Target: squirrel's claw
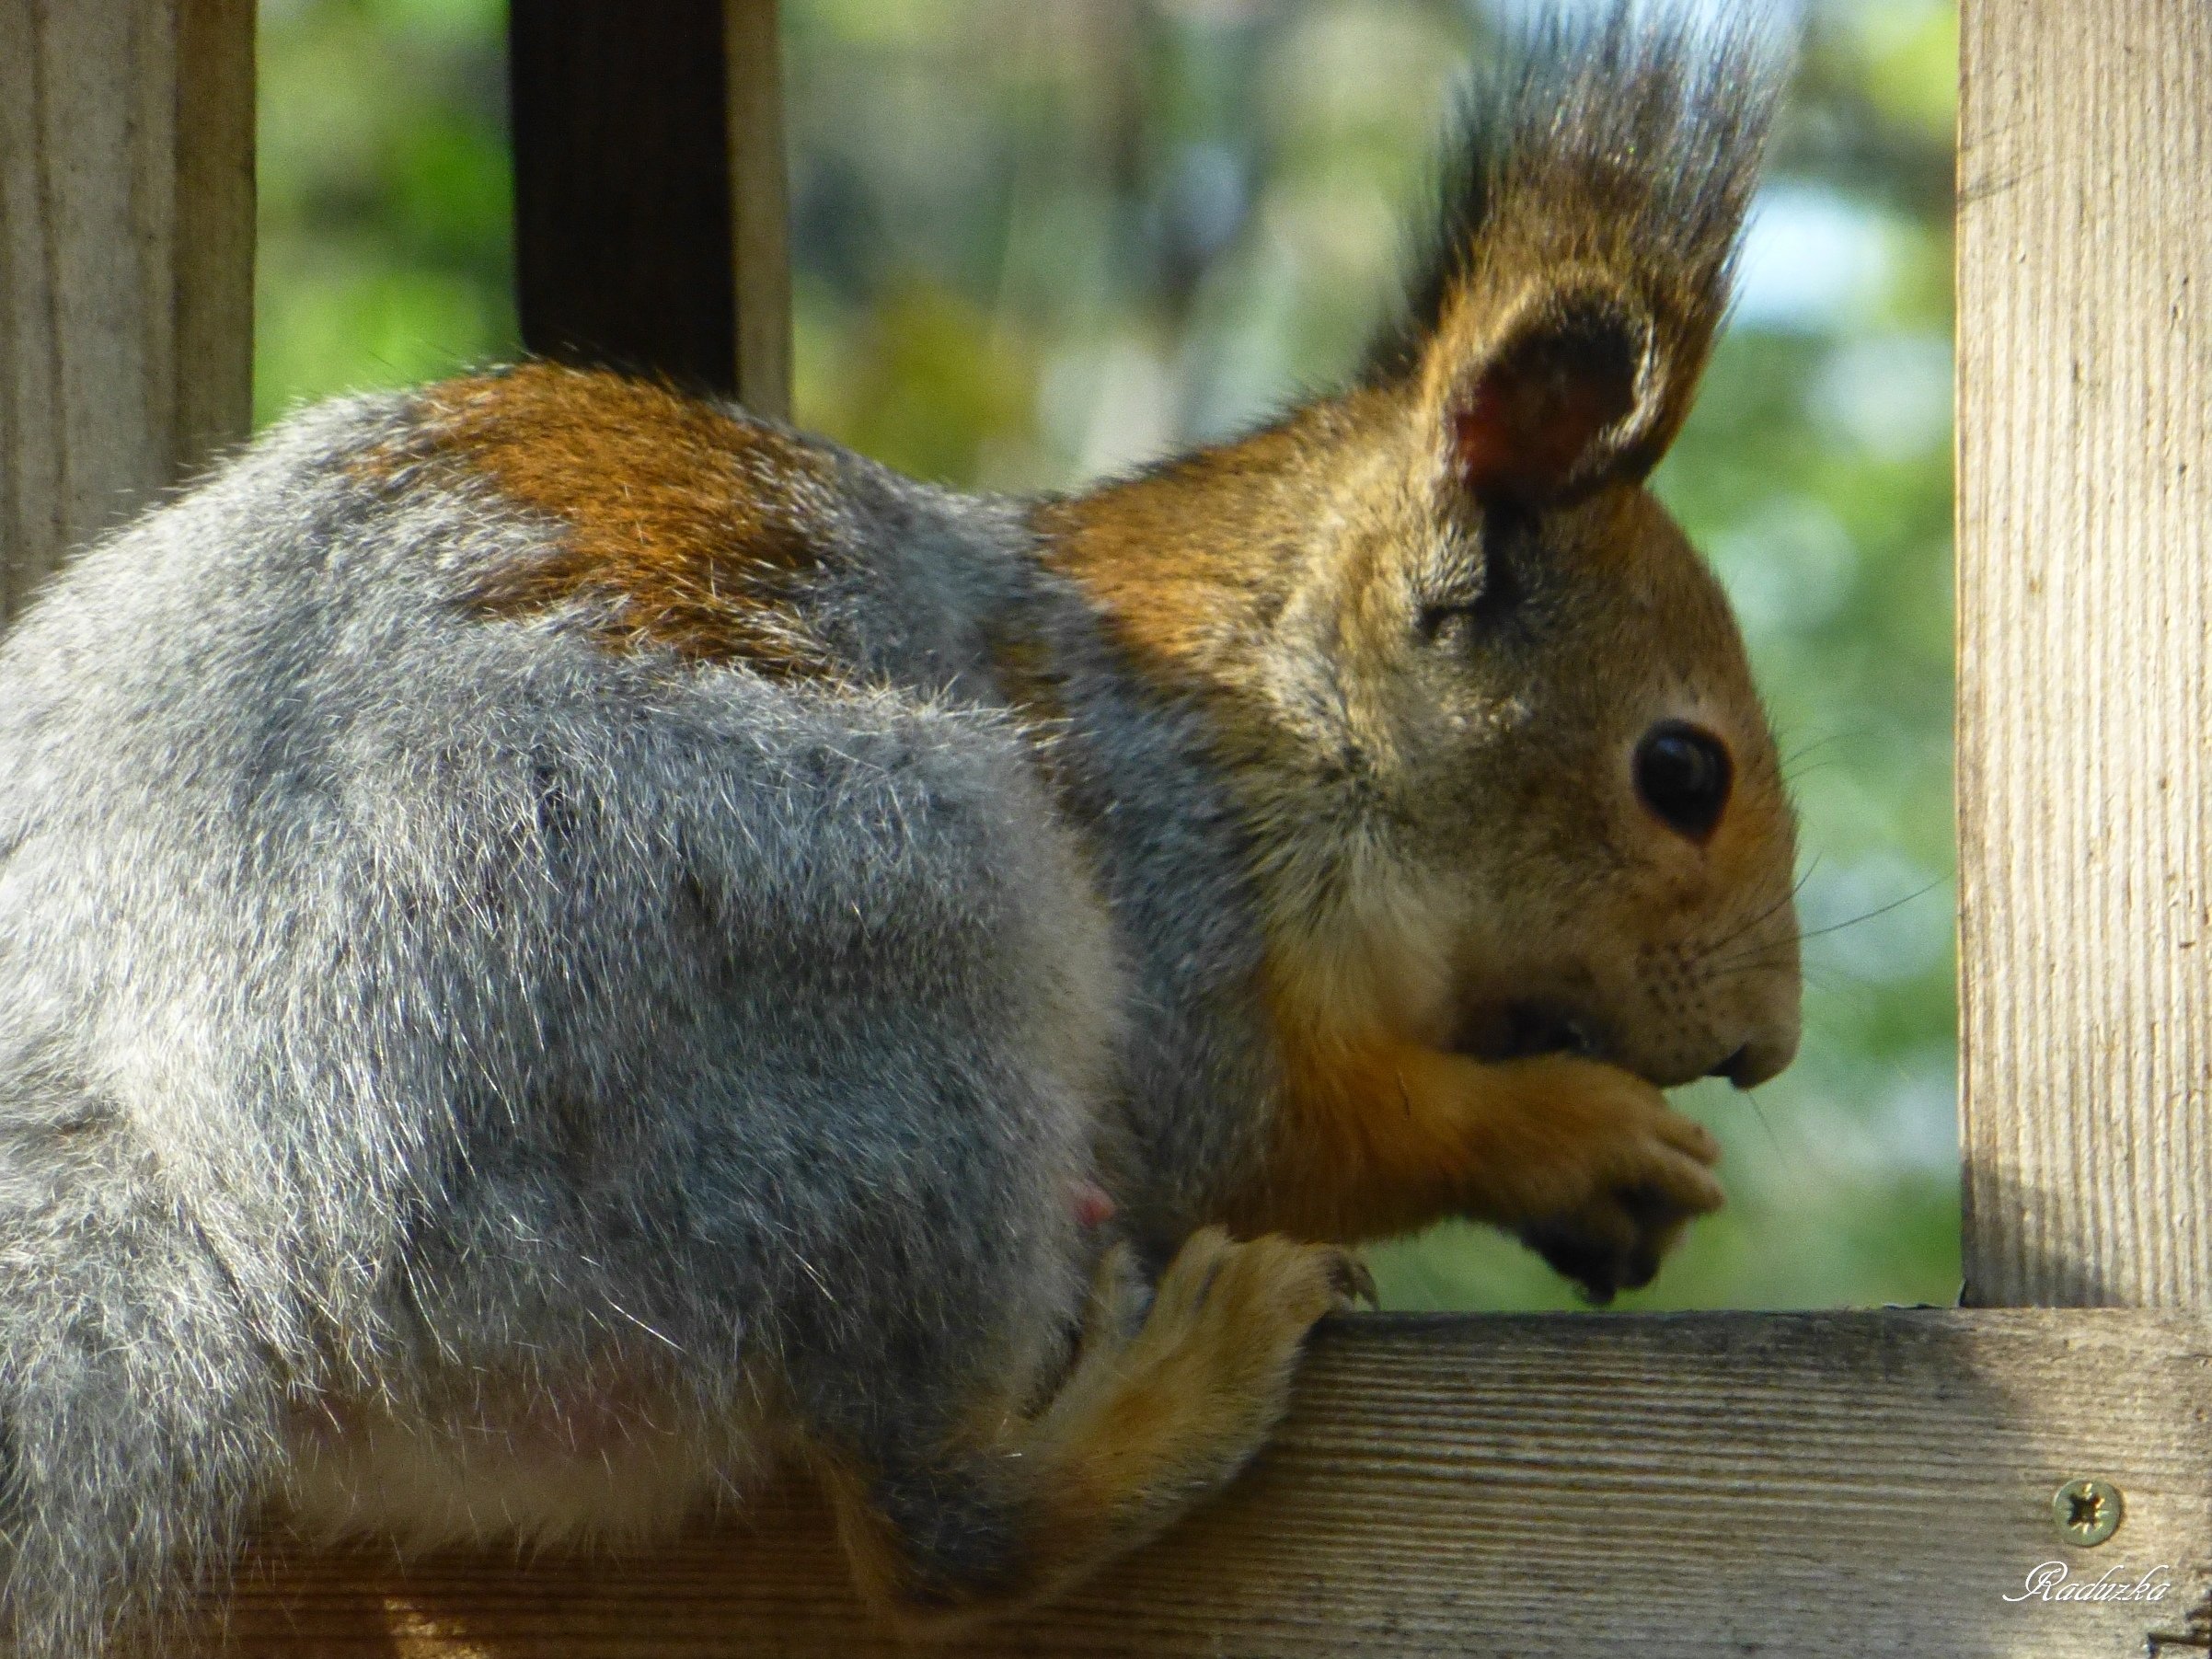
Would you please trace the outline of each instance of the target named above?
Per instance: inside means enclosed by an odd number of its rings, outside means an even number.
[[[1366,1263],[1358,1255],[1346,1251],[1335,1262],[1335,1276],[1340,1311],[1349,1311],[1363,1304],[1370,1310],[1379,1310],[1379,1300],[1373,1274]]]

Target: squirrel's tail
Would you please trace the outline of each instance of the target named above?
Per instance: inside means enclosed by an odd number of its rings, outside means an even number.
[[[279,1449],[279,1388],[221,1267],[172,1217],[111,1191],[118,1203],[79,1204],[71,1215],[10,1214],[10,1251],[0,1279],[0,1649],[26,1659],[81,1659],[116,1650],[169,1652],[190,1647],[192,1584],[222,1579],[257,1503],[271,1488]]]

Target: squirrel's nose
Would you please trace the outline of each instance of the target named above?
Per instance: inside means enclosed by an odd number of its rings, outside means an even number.
[[[1715,1066],[1707,1075],[1724,1077],[1739,1089],[1748,1089],[1771,1079],[1784,1070],[1794,1057],[1797,1043],[1793,1032],[1787,1037],[1763,1038],[1744,1043]]]

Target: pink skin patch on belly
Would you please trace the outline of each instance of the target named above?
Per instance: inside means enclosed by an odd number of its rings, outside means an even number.
[[[1078,1225],[1087,1229],[1098,1227],[1112,1218],[1117,1212],[1117,1206],[1112,1197],[1100,1186],[1088,1179],[1078,1179],[1072,1184],[1071,1194],[1073,1211]]]

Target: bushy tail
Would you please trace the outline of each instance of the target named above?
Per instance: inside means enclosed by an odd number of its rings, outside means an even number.
[[[78,1659],[119,1651],[174,1652],[189,1590],[196,1581],[223,1577],[279,1455],[278,1388],[220,1269],[173,1219],[144,1214],[104,1215],[77,1213],[0,1223],[0,1450],[6,1457],[0,1526],[6,1573],[0,1622],[24,1659]]]

